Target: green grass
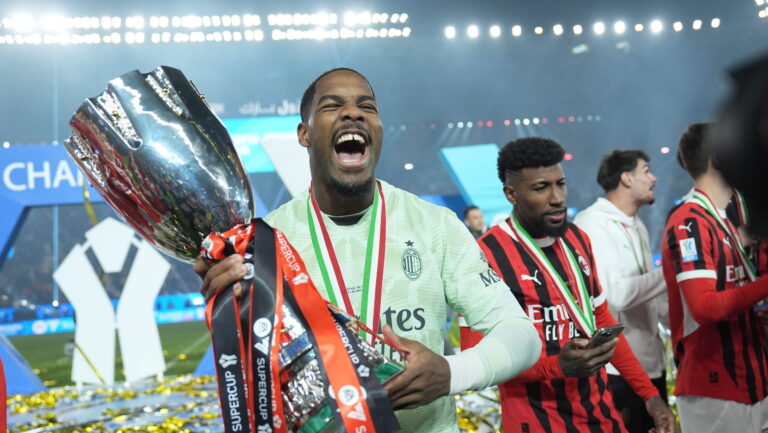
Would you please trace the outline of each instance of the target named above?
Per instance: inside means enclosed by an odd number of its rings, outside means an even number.
[[[65,354],[65,345],[74,339],[74,333],[62,333],[37,336],[27,336],[10,338],[11,342],[27,361],[48,387],[72,385],[71,377],[72,357]],[[169,376],[192,373],[210,344],[210,338],[204,321],[162,325],[158,326],[166,364],[165,376]],[[123,381],[122,360],[120,352],[118,338],[116,350],[116,365],[115,382]]]

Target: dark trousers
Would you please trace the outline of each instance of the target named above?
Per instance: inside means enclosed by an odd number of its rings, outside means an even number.
[[[622,377],[614,375],[609,375],[609,380],[612,390],[615,405],[621,414],[625,425],[627,429],[630,433],[648,433],[649,429],[654,428],[654,423],[652,417],[647,413],[644,401],[635,393],[627,382]],[[659,391],[663,401],[667,403],[666,374],[664,371],[660,378],[650,380]]]

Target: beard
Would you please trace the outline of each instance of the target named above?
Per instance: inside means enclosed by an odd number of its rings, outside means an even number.
[[[546,216],[542,214],[538,219],[535,216],[529,217],[517,214],[520,222],[532,238],[537,238],[549,236],[550,237],[559,237],[563,235],[567,229],[567,219],[564,219],[559,225],[551,225],[545,220]]]
[[[564,235],[567,229],[567,220],[564,219],[562,223],[556,226],[554,226],[547,224],[543,221],[541,222],[542,226],[542,233],[546,236],[555,237],[559,237]]]
[[[374,185],[373,176],[372,176],[365,180],[357,182],[345,183],[340,181],[332,176],[330,176],[329,183],[332,190],[345,197],[352,198],[362,197],[370,193]]]

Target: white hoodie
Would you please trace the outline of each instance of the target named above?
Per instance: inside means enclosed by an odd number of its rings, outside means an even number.
[[[651,379],[659,378],[665,367],[664,346],[659,334],[659,321],[667,322],[666,286],[661,269],[654,269],[650,252],[647,229],[640,218],[628,216],[607,199],[599,197],[596,202],[576,216],[574,222],[589,235],[596,263],[598,277],[609,304],[609,309],[618,321],[625,326],[624,333],[632,350]],[[607,368],[609,374],[618,375],[618,371],[609,364]]]

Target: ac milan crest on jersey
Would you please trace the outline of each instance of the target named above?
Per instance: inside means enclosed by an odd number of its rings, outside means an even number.
[[[418,279],[422,271],[422,260],[418,251],[414,247],[413,249],[414,242],[410,240],[406,242],[407,248],[403,251],[402,258],[402,269],[407,278],[414,280]]]
[[[586,260],[583,256],[579,255],[578,258],[578,262],[581,268],[587,277],[589,277],[591,273],[591,268]]]

